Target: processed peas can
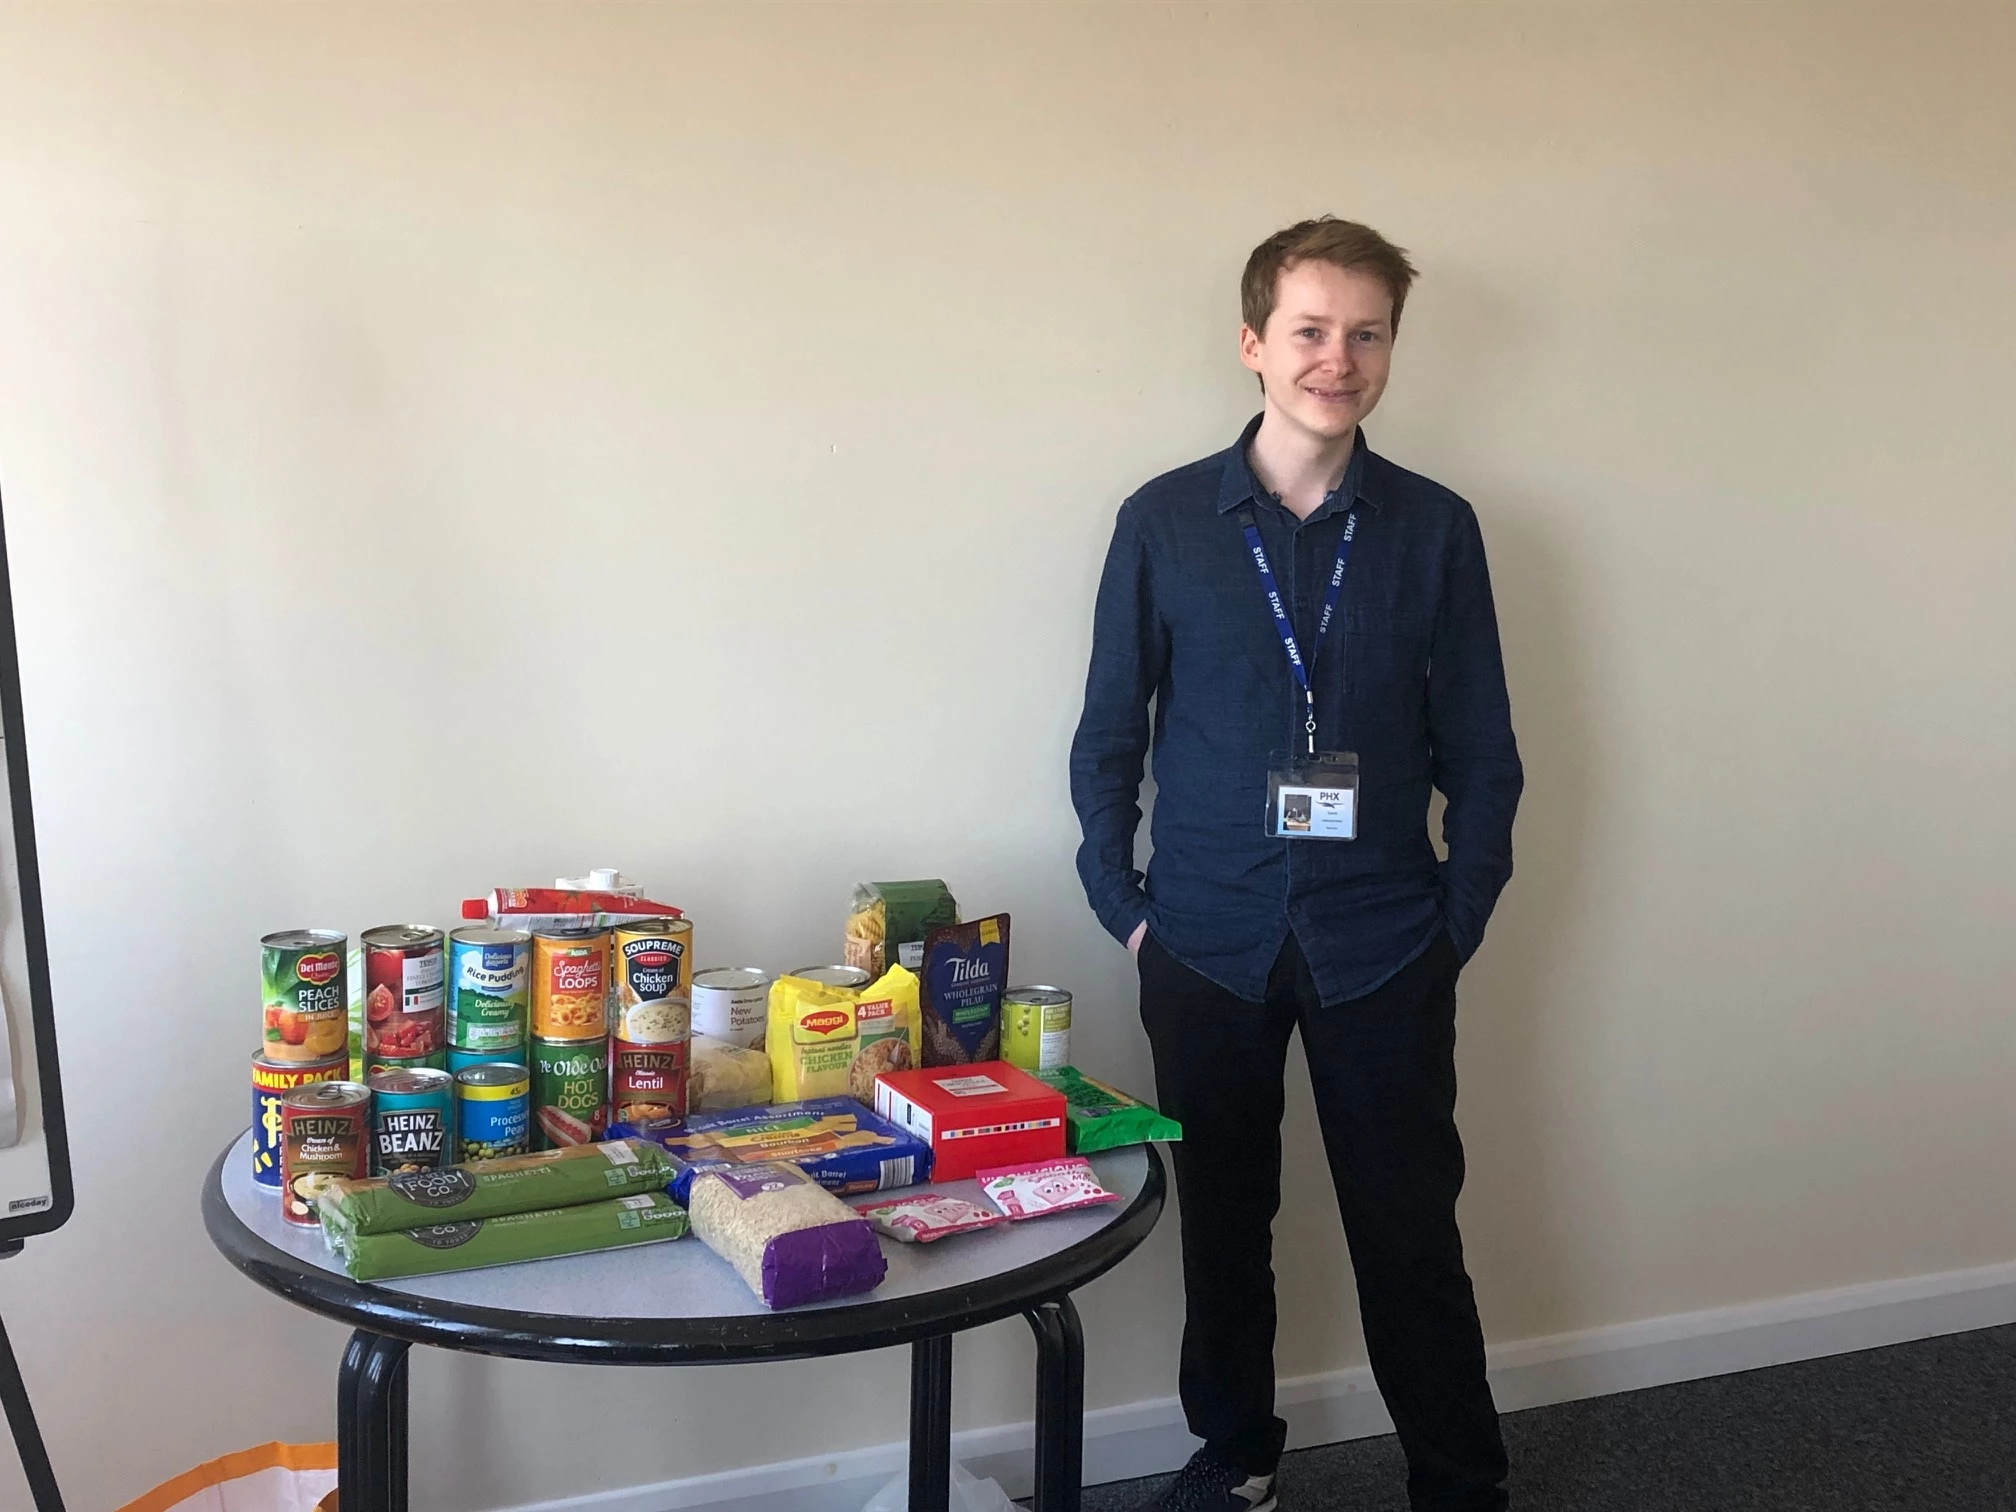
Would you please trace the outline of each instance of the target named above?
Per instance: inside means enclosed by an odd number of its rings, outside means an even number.
[[[300,1086],[348,1079],[349,1067],[348,1055],[340,1052],[330,1059],[306,1063],[273,1061],[262,1052],[254,1055],[251,1065],[252,1099],[252,1173],[255,1184],[277,1193],[281,1188],[282,1104],[287,1093]]]
[[[348,982],[347,978],[348,940],[342,932],[299,928],[262,937],[262,980],[264,1054],[269,1061],[309,1063],[325,1061],[344,1047],[347,1031]]]
[[[853,991],[869,985],[871,978],[866,969],[845,965],[801,967],[792,971],[789,975],[845,991]]]
[[[443,934],[439,930],[417,925],[388,925],[365,931],[360,937],[364,950],[365,987],[364,1018],[364,1052],[368,1064],[386,1060],[414,1060],[445,1049]]]
[[[603,1039],[607,1033],[610,939],[609,929],[535,930],[532,939],[532,972],[530,1032],[531,1039],[583,1041]]]
[[[747,1049],[764,1047],[771,976],[757,967],[716,968],[696,973],[691,982],[691,1028],[693,1033],[706,1035]]]
[[[448,1048],[474,1052],[521,1051],[527,1032],[530,973],[530,936],[523,931],[476,926],[455,929],[449,936],[447,970]]]
[[[457,1159],[464,1162],[527,1153],[530,1148],[531,1120],[531,1083],[529,1070],[521,1064],[490,1062],[466,1067],[456,1074]]]
[[[642,1045],[620,1040],[610,1042],[611,1121],[672,1127],[683,1125],[687,1111],[689,1044],[683,1039],[667,1043]]]
[[[283,1216],[289,1221],[306,1226],[319,1222],[312,1205],[323,1183],[334,1177],[361,1179],[369,1174],[371,1090],[364,1084],[336,1079],[298,1087],[283,1095],[281,1153]]]
[[[535,1148],[544,1149],[600,1141],[608,1121],[608,1040],[548,1040],[535,1037],[532,1041],[532,1099]]]
[[[367,1083],[372,1093],[371,1175],[387,1175],[431,1169],[454,1162],[453,1079],[442,1069],[385,1070],[370,1075]]]
[[[1070,1065],[1070,1036],[1074,1001],[1070,992],[1053,986],[1039,985],[1007,989],[1002,1001],[1001,1058],[1018,1068],[1032,1072],[1054,1070]]]

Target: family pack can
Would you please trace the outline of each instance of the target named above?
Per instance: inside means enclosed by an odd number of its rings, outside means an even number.
[[[531,1124],[531,1079],[527,1066],[503,1062],[488,1062],[466,1067],[456,1073],[456,1119],[458,1160],[467,1161],[527,1153],[530,1148]]]
[[[600,1141],[608,1124],[608,1040],[550,1040],[534,1037],[532,1041],[532,1099],[535,1148],[545,1149]]]
[[[773,978],[758,967],[713,968],[693,975],[690,989],[691,1031],[746,1048],[762,1048],[766,1035],[769,992]]]
[[[324,1061],[345,1047],[347,1035],[348,980],[347,976],[348,942],[342,931],[298,929],[266,935],[262,939],[263,1054],[273,1062],[314,1063]]]
[[[253,1182],[275,1193],[281,1189],[282,1104],[287,1093],[301,1086],[347,1079],[349,1071],[348,1055],[341,1052],[321,1062],[275,1062],[262,1051],[251,1059],[252,1104],[251,1149]]]
[[[1053,986],[1041,985],[1007,989],[1002,1001],[1001,1058],[1024,1071],[1051,1071],[1070,1065],[1070,1037],[1073,1007],[1072,993]]]
[[[689,1043],[684,1039],[660,1044],[635,1044],[620,1039],[610,1042],[611,1121],[672,1127],[683,1124],[687,1111]]]
[[[527,1032],[531,960],[530,936],[522,931],[469,925],[455,930],[449,935],[447,969],[448,1046],[452,1050],[487,1052],[521,1051]]]
[[[871,976],[865,969],[847,965],[800,967],[788,973],[792,976],[844,991],[855,991],[870,984]]]
[[[390,1175],[436,1168],[454,1161],[453,1080],[446,1071],[430,1069],[389,1070],[370,1075],[367,1082],[372,1094],[371,1174]]]
[[[692,920],[681,917],[642,920],[616,925],[612,931],[612,967],[615,989],[612,995],[618,1012],[641,1003],[688,993],[692,971],[691,949],[693,929]]]
[[[324,1181],[336,1177],[358,1179],[367,1176],[369,1167],[371,1090],[361,1083],[333,1079],[296,1088],[284,1095],[281,1110],[282,1215],[289,1221],[306,1226],[319,1222],[311,1204]]]
[[[440,930],[418,925],[389,925],[366,930],[361,936],[365,970],[364,1052],[367,1064],[390,1060],[415,1060],[445,1049],[443,934]]]
[[[530,1037],[535,1040],[602,1040],[607,1034],[610,939],[609,929],[584,928],[533,932],[532,941],[532,968]]]

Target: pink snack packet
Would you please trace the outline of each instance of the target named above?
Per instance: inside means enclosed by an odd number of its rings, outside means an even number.
[[[877,1232],[904,1243],[923,1243],[960,1233],[984,1229],[1006,1221],[1001,1216],[960,1198],[928,1192],[858,1206],[854,1211],[871,1222]]]
[[[982,1170],[975,1174],[984,1195],[1014,1221],[1118,1201],[1120,1195],[1102,1188],[1087,1159],[1075,1156],[1015,1166]]]

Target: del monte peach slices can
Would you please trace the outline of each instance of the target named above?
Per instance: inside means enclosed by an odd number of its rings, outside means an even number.
[[[267,1060],[279,1063],[320,1063],[347,1048],[348,942],[342,931],[295,929],[267,935],[262,939],[263,1053]]]

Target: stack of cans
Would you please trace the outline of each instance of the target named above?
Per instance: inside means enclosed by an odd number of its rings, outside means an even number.
[[[613,1004],[609,1065],[613,1119],[629,1125],[682,1126],[686,1115],[692,1012],[692,922],[684,918],[659,918],[620,925],[612,933]]]
[[[266,935],[262,940],[263,1041],[252,1059],[252,1175],[257,1186],[277,1194],[283,1186],[284,1104],[289,1093],[301,1087],[348,1080],[350,1072],[347,1037],[348,979],[348,940],[341,931],[296,929]]]
[[[448,1067],[454,1078],[457,1159],[474,1160],[523,1153],[531,1147],[531,1092],[528,1011],[532,952],[531,937],[523,931],[483,926],[457,928],[449,938],[447,1013]]]

